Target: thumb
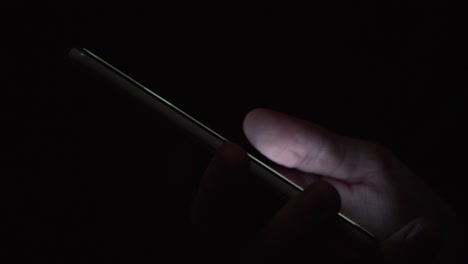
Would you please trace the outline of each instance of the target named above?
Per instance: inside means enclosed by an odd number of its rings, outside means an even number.
[[[442,237],[435,224],[432,220],[425,218],[417,218],[409,223],[397,232],[381,243],[381,251],[388,263],[435,263],[439,250],[442,245]]]

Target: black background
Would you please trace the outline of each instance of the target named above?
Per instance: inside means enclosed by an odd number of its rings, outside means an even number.
[[[197,250],[186,219],[187,209],[209,155],[196,147],[171,126],[101,80],[89,74],[69,61],[67,53],[71,47],[87,47],[163,95],[229,138],[249,149],[241,130],[242,117],[254,107],[268,107],[313,121],[338,133],[382,142],[422,177],[466,219],[463,211],[466,195],[463,186],[466,140],[463,125],[466,112],[466,83],[464,79],[463,21],[457,15],[456,8],[440,2],[347,1],[327,5],[287,6],[271,3],[250,6],[228,5],[152,6],[135,2],[117,5],[79,3],[75,5],[52,2],[35,6],[19,3],[16,8],[3,9],[2,33],[4,86],[1,98],[2,143],[1,208],[2,256],[17,256],[19,260],[77,263],[108,262],[169,257],[180,260],[189,255],[196,259],[206,252]]]

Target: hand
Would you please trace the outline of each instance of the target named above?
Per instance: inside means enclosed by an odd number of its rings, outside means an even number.
[[[217,220],[204,228],[225,233],[223,223],[229,223],[238,227],[232,235],[238,241],[252,240],[250,236],[257,234],[254,240],[256,245],[269,245],[263,248],[283,248],[291,241],[305,241],[313,245],[320,245],[332,231],[333,217],[339,210],[374,234],[378,242],[378,247],[387,263],[399,263],[427,258],[433,261],[447,249],[442,247],[452,234],[448,227],[456,227],[456,219],[451,211],[424,182],[415,175],[388,150],[379,144],[337,135],[314,124],[266,109],[258,109],[249,113],[244,120],[244,131],[251,144],[268,158],[282,167],[279,171],[305,187],[304,192],[295,197],[276,212],[272,212],[271,218],[254,224],[251,216],[258,212],[267,202],[258,197],[254,190],[249,190],[249,178],[247,178],[248,158],[240,148],[230,143],[220,149],[207,169],[200,187],[194,211],[194,223],[208,223],[207,219]],[[321,253],[329,257],[336,252],[322,249]],[[309,247],[310,254],[317,254]],[[297,249],[299,243],[293,243]]]

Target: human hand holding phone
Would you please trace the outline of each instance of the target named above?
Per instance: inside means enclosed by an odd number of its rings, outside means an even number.
[[[440,251],[431,250],[435,245],[444,244],[442,251],[446,251],[453,230],[458,228],[451,211],[429,188],[386,149],[378,144],[339,136],[311,123],[269,110],[256,110],[247,116],[244,123],[245,134],[252,144],[264,155],[279,166],[275,169],[244,151],[149,89],[87,50],[71,49],[70,57],[81,64],[130,94],[212,150],[218,149],[202,180],[192,212],[192,221],[200,229],[203,240],[214,238],[212,246],[218,246],[219,252],[230,252],[230,256],[223,256],[223,263],[243,248],[243,260],[283,260],[300,259],[304,256],[314,258],[321,257],[337,260],[349,259],[377,263],[382,254],[386,263],[400,263],[404,260],[412,260],[411,254],[418,252],[415,256],[419,261],[421,257],[430,258]],[[269,207],[271,197],[262,195],[254,184],[249,184],[252,177],[246,177],[248,171],[272,189],[286,197],[286,204],[280,208]],[[210,250],[209,255],[217,254],[217,250]]]
[[[70,58],[83,66],[87,69],[105,79],[118,89],[126,93],[137,100],[148,108],[169,121],[204,147],[212,151],[216,150],[224,143],[228,142],[228,140],[192,116],[161,96],[153,90],[143,85],[92,52],[86,49],[78,49],[74,48],[69,51]],[[279,172],[255,156],[248,154],[247,155],[251,162],[249,164],[249,171],[257,178],[261,180],[262,184],[274,192],[274,195],[286,200],[294,196],[303,190],[303,186],[292,178],[285,175]],[[358,238],[365,244],[370,245],[374,244],[375,240],[374,236],[362,226],[340,212],[338,212],[339,226],[340,231],[344,234]]]
[[[231,247],[238,245],[245,251],[240,262],[274,261],[327,259],[327,261],[357,260],[366,263],[441,263],[449,259],[446,247],[457,224],[454,214],[431,189],[385,148],[379,144],[340,136],[309,122],[266,109],[257,109],[247,115],[244,122],[244,131],[250,142],[263,154],[276,163],[284,167],[281,172],[292,177],[308,186],[302,193],[294,197],[268,219],[260,223],[251,220],[262,214],[261,199],[255,191],[249,189],[247,170],[249,160],[241,148],[231,143],[225,144],[220,148],[207,168],[199,189],[192,213],[193,222],[206,234],[212,234],[217,244],[227,238]],[[365,226],[376,236],[378,244],[372,253],[369,247],[362,251],[353,243],[345,243],[334,235],[336,213],[340,210]]]

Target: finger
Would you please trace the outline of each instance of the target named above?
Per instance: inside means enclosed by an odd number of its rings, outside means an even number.
[[[209,263],[218,263],[220,259],[225,259],[227,255],[232,257],[231,261],[236,261],[235,257],[251,235],[267,222],[279,206],[275,205],[275,200],[268,191],[263,192],[260,183],[255,181],[256,177],[252,177],[247,173],[250,160],[244,151],[238,146],[232,143],[226,143],[216,152],[205,172],[199,186],[197,195],[191,209],[191,222],[194,226],[193,232],[202,250],[209,250],[205,259]]]
[[[261,153],[271,160],[285,167],[298,169],[305,172],[314,173],[332,177],[350,183],[362,181],[370,173],[363,173],[360,169],[372,170],[382,166],[379,156],[386,153],[375,146],[367,142],[339,136],[312,123],[274,111],[266,109],[255,109],[246,115],[243,126],[246,137]]]
[[[261,262],[275,260],[274,263],[294,262],[301,260],[327,259],[328,264],[344,260],[362,263],[380,263],[381,258],[376,244],[361,240],[349,232],[337,216],[341,203],[339,193],[330,183],[319,180],[309,186],[302,192],[292,198],[288,203],[283,206],[266,226],[252,245],[246,257]]]
[[[381,250],[385,258],[390,263],[438,263],[440,262],[435,262],[440,248],[441,248],[442,234],[434,223],[428,219],[422,218],[418,218],[409,223],[393,235],[381,243]]]
[[[339,194],[330,184],[320,181],[310,186],[302,192],[292,198],[286,205],[282,207],[260,233],[249,248],[249,251],[244,255],[244,259],[248,259],[252,261],[259,262],[275,260],[289,260],[296,259],[313,248],[314,252],[318,249],[318,243],[324,243],[326,225],[330,224],[335,219],[340,206],[340,201]]]
[[[250,161],[244,150],[239,146],[234,143],[228,142],[220,147],[215,154],[205,172],[200,186],[204,192],[219,192],[235,184],[239,184],[246,178],[246,174]]]
[[[264,237],[265,243],[269,243],[273,246],[278,246],[289,241],[302,237],[304,234],[312,232],[317,233],[324,223],[328,223],[330,219],[335,218],[340,208],[340,198],[338,193],[335,188],[328,183],[323,181],[319,181],[307,188],[302,192],[292,198],[273,218],[264,231]]]
[[[198,224],[203,223],[208,226],[220,218],[220,210],[224,212],[231,202],[228,202],[241,196],[237,195],[232,195],[231,199],[227,199],[232,192],[238,186],[245,180],[250,162],[246,153],[237,145],[233,143],[224,143],[216,152],[210,163],[205,171],[199,186],[198,190],[191,212],[191,219],[193,223]],[[219,214],[216,216],[213,214]]]
[[[226,143],[216,152],[205,172],[199,185],[197,194],[191,208],[191,222],[196,225],[198,229],[215,236],[231,236],[240,239],[264,224],[278,209],[285,202],[279,197],[275,197],[270,189],[265,187],[261,181],[255,177],[251,177],[248,171],[250,160],[245,152],[238,146],[233,143]]]

